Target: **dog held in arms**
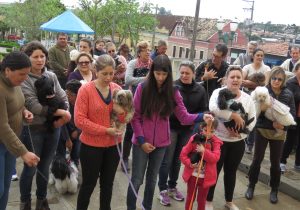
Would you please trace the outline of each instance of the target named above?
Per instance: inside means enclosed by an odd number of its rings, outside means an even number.
[[[231,92],[229,89],[225,88],[221,90],[220,90],[218,98],[218,106],[220,110],[231,110],[231,111],[239,113],[244,121],[245,121],[245,126],[236,131],[239,133],[244,133],[248,134],[249,132],[249,130],[247,128],[247,127],[254,119],[254,117],[250,119],[248,119],[248,113],[246,113],[242,103],[238,103],[233,100],[237,95]],[[224,122],[224,124],[226,128],[235,129],[236,125],[234,120],[229,120],[231,121]]]
[[[126,123],[129,123],[133,117],[134,113],[133,102],[133,96],[131,91],[129,90],[125,90],[121,89],[119,90],[114,90],[112,98],[113,102],[113,110],[111,114],[111,124],[121,131],[125,131],[126,127]],[[125,119],[121,121],[118,115],[117,109],[121,109],[124,110],[125,114]]]
[[[54,116],[54,114],[57,110],[58,109],[62,109],[66,110],[67,108],[66,103],[55,95],[54,86],[54,82],[50,78],[43,76],[42,77],[36,80],[34,84],[37,92],[37,96],[40,104],[44,106],[48,106],[48,111],[45,124],[50,131],[53,129],[53,122],[59,119],[61,117],[57,116]]]
[[[296,125],[296,123],[291,113],[290,112],[290,108],[286,105],[282,103],[274,98],[270,96],[268,89],[265,87],[257,87],[251,94],[251,96],[255,104],[256,111],[256,115],[257,117],[260,115],[261,111],[261,105],[264,104],[268,107],[264,114],[266,118],[274,122],[275,121],[279,123],[284,126]],[[277,134],[275,135],[280,135],[283,131],[277,129]]]
[[[55,184],[56,189],[60,194],[64,194],[68,192],[72,194],[76,193],[78,188],[78,173],[79,175],[78,169],[74,162],[70,161],[69,163],[66,159],[67,158],[57,155],[54,159],[51,166],[51,172],[49,178],[49,183],[50,185]]]

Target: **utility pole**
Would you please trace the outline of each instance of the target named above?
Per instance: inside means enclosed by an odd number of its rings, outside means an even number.
[[[155,43],[156,29],[157,14],[158,10],[158,4],[156,4],[155,9],[155,23],[153,27],[153,31],[152,42],[152,46],[151,47],[153,51],[154,49]]]
[[[255,1],[253,0],[242,0],[249,3],[252,3],[252,6],[249,8],[250,7],[246,8],[242,8],[246,11],[249,11],[250,9],[251,13],[249,28],[249,41],[251,41],[252,31],[253,23],[253,19],[254,5]]]
[[[193,34],[190,53],[190,61],[192,61],[193,63],[195,56],[195,45],[197,34],[198,22],[199,18],[200,2],[202,1],[198,0],[197,0],[196,7],[195,16],[194,21]]]

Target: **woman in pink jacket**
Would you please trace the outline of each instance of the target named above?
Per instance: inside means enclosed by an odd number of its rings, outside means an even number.
[[[197,192],[192,199],[194,190],[198,190],[197,200],[198,204],[197,210],[204,210],[205,208],[206,199],[209,189],[209,187],[215,184],[217,179],[217,174],[216,165],[220,157],[220,148],[223,143],[220,139],[213,134],[214,130],[217,126],[217,121],[213,121],[211,131],[210,133],[207,133],[206,127],[205,123],[201,124],[202,131],[200,134],[196,134],[191,137],[188,142],[183,148],[181,152],[180,157],[181,162],[185,165],[183,174],[183,178],[186,183],[187,181],[187,195],[185,207],[185,210],[189,210],[191,202],[194,202]],[[203,159],[203,163],[201,169],[199,174],[198,172],[198,168],[202,155],[204,155]],[[197,182],[196,189],[195,189],[196,180]]]

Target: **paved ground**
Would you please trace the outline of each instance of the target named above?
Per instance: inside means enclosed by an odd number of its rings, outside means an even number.
[[[269,192],[270,190],[268,186],[262,183],[258,183],[255,190],[255,196],[253,200],[249,201],[244,198],[244,193],[247,187],[247,181],[246,174],[240,171],[237,173],[237,182],[234,197],[234,202],[239,206],[241,210],[296,210],[300,209],[300,202],[294,199],[288,195],[280,192],[279,195],[279,204],[274,205],[269,202]],[[118,168],[115,181],[112,202],[112,210],[126,210],[126,195],[128,184],[125,174]],[[51,210],[74,210],[76,206],[77,195],[60,195],[56,193],[54,187],[49,187],[49,197],[48,195]],[[11,188],[8,207],[7,210],[17,210],[19,207],[19,192],[18,181],[12,183]],[[216,190],[214,202],[215,210],[225,210],[224,205],[224,200],[223,179],[221,175]],[[153,210],[184,210],[184,202],[172,201],[171,207],[164,207],[160,205],[158,199],[155,198],[153,204]],[[99,187],[96,187],[92,196],[89,210],[94,210],[99,209]],[[299,177],[300,173],[291,169],[287,174],[291,173],[295,176],[285,177],[287,179]],[[179,184],[179,188],[185,192],[186,187],[180,178]],[[22,164],[18,159],[17,169],[19,174],[21,172]],[[245,155],[243,161],[249,162],[251,155]],[[264,163],[263,168],[268,168],[268,163],[267,159]],[[298,184],[299,184],[299,180],[293,180]],[[35,201],[33,196],[33,208]],[[197,208],[194,205],[194,210]]]

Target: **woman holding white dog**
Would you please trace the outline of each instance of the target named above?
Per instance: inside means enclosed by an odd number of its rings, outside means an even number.
[[[229,66],[226,73],[225,77],[226,77],[227,86],[222,88],[216,89],[212,94],[209,104],[209,110],[214,113],[219,122],[219,124],[215,131],[216,136],[223,141],[223,145],[221,147],[221,155],[219,160],[217,164],[217,169],[218,175],[224,165],[224,178],[225,198],[226,202],[225,207],[231,210],[238,210],[239,208],[232,202],[236,179],[236,172],[243,156],[245,148],[245,139],[247,138],[247,134],[243,133],[239,133],[234,130],[227,129],[223,123],[230,120],[234,120],[236,125],[237,130],[245,126],[245,122],[239,113],[234,112],[230,110],[220,110],[218,106],[218,98],[220,90],[227,88],[233,93],[237,95],[234,101],[238,103],[242,103],[246,113],[248,113],[248,119],[255,118],[247,127],[251,131],[255,125],[256,121],[254,103],[251,98],[251,96],[244,92],[240,90],[242,83],[243,78],[242,75],[242,69],[238,66]],[[212,199],[213,201],[215,185],[210,188],[208,195],[205,210],[213,210]]]
[[[248,200],[252,200],[253,198],[255,186],[258,180],[260,169],[261,164],[264,158],[266,148],[269,143],[270,151],[270,160],[271,164],[270,173],[270,184],[271,188],[270,197],[270,202],[274,204],[278,202],[277,196],[281,173],[280,168],[280,159],[283,146],[284,142],[286,138],[286,133],[287,128],[275,121],[271,121],[265,117],[264,112],[268,107],[264,105],[261,108],[261,112],[259,116],[258,116],[255,133],[255,147],[253,160],[249,172],[249,184],[245,196]],[[285,83],[286,77],[285,72],[283,68],[278,66],[274,66],[270,74],[270,79],[267,86],[270,96],[276,99],[282,103],[290,107],[290,113],[295,117],[295,106],[293,94],[285,87]],[[282,135],[276,135],[277,133],[276,129],[284,130],[285,131],[280,133]]]
[[[74,115],[75,124],[82,132],[80,136],[81,145],[80,154],[80,161],[82,169],[82,184],[79,191],[77,202],[77,210],[87,210],[89,205],[91,195],[97,183],[98,178],[100,178],[100,210],[111,210],[111,202],[113,183],[119,161],[119,156],[117,146],[120,146],[122,138],[122,132],[116,128],[111,126],[110,116],[113,109],[112,94],[115,90],[122,89],[118,84],[112,82],[114,76],[115,62],[111,56],[107,55],[100,55],[97,59],[95,64],[97,79],[89,82],[81,87],[78,93],[75,105],[75,117]],[[125,112],[120,109],[118,112],[120,117],[124,116]]]

